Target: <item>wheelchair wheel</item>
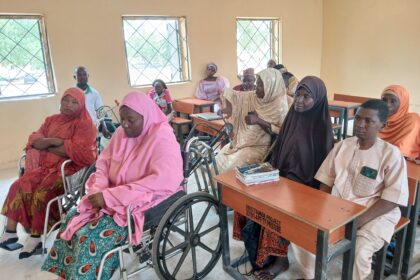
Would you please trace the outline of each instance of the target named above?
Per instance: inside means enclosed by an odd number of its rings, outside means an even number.
[[[213,269],[221,255],[222,244],[221,239],[221,227],[218,203],[212,195],[202,192],[196,192],[185,196],[176,201],[166,212],[159,224],[154,236],[152,250],[152,259],[155,271],[160,279],[202,279]]]

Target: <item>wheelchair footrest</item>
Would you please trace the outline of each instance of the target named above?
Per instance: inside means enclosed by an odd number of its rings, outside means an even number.
[[[143,263],[151,259],[151,254],[149,250],[143,250],[139,253],[138,257],[139,255],[139,262],[142,263]]]
[[[37,248],[39,249],[36,249],[32,255],[41,255],[42,253],[42,248]],[[47,252],[47,248],[44,248],[44,254],[48,253]]]

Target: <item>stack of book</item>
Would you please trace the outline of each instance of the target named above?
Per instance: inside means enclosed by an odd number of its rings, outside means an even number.
[[[279,179],[279,170],[274,168],[270,163],[266,162],[264,163],[258,163],[250,164],[238,167],[236,167],[236,176],[243,184],[248,185],[265,183],[269,182],[278,181]]]
[[[216,113],[212,112],[204,112],[206,113],[201,113],[193,115],[195,116],[202,119],[209,121],[222,119],[222,116],[221,116]]]

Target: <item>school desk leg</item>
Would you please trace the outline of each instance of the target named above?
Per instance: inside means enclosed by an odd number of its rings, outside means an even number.
[[[419,198],[420,200],[420,194],[419,190],[420,186],[420,182],[417,182],[417,189],[414,207],[411,208],[410,217],[410,222],[407,228],[407,233],[405,246],[404,253],[402,268],[401,273],[402,279],[409,279],[413,275],[417,274],[418,271],[412,271],[412,264],[413,266],[412,259],[413,255],[416,236],[417,223],[420,203]]]
[[[350,240],[350,248],[343,254],[342,275],[342,279],[345,280],[351,280],[352,278],[354,263],[355,254],[356,232],[356,225],[355,220],[354,220],[346,224],[345,231],[345,238],[349,240]]]
[[[328,236],[329,236],[328,232],[325,232],[321,230],[318,230],[317,235],[316,257],[315,275],[315,279],[318,280],[322,280],[327,279],[326,276],[327,265],[328,245]]]

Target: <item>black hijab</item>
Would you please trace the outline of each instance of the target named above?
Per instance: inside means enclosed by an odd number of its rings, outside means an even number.
[[[314,177],[318,169],[326,157],[333,146],[333,134],[329,112],[326,87],[322,80],[314,76],[306,76],[298,85],[296,91],[303,88],[309,93],[314,100],[314,104],[312,108],[304,112],[297,112],[292,105],[284,121],[274,148],[271,162],[274,167],[279,169],[282,176],[315,188],[319,188],[319,182]]]

